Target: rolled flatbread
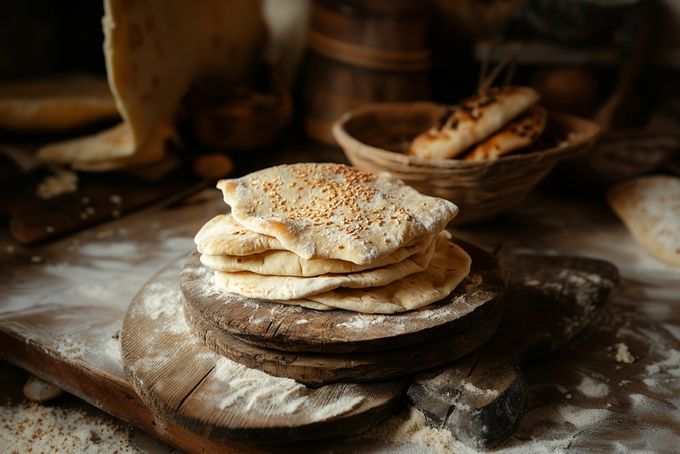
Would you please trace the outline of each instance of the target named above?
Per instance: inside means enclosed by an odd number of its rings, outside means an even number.
[[[526,110],[539,100],[539,94],[529,87],[508,87],[491,89],[486,94],[470,98],[446,112],[438,125],[419,135],[412,141],[409,154],[428,159],[442,159],[455,158],[473,145],[489,137],[511,120]]]
[[[525,112],[510,122],[498,132],[477,146],[468,154],[463,159],[467,161],[472,161],[495,160],[514,151],[528,146],[535,142],[545,129],[547,118],[547,111],[538,105],[534,105]]]

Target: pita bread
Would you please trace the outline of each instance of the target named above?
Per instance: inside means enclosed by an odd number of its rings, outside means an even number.
[[[82,127],[95,122],[119,117],[115,102],[107,84],[106,80],[88,76],[72,76],[39,80],[5,83],[0,83],[0,128],[15,131],[36,132],[59,132]]]
[[[311,277],[273,276],[262,275],[249,272],[228,273],[215,271],[215,285],[224,291],[252,298],[272,300],[283,300],[300,299],[312,295],[329,291],[340,287],[355,288],[380,287],[426,269],[432,258],[435,247],[434,243],[425,251],[407,258],[400,262],[380,268],[375,268],[361,272],[344,274],[329,274]]]
[[[149,149],[144,144],[142,153],[136,153],[137,149],[133,143],[131,131],[128,124],[122,123],[114,127],[92,135],[55,143],[43,147],[38,150],[38,156],[41,160],[69,165],[76,170],[95,171],[108,171],[151,163],[159,160],[165,156],[165,147],[163,142],[155,139],[149,140]]]
[[[213,270],[225,272],[236,272],[247,271],[253,273],[265,275],[312,277],[325,274],[356,273],[369,269],[378,268],[397,263],[425,250],[430,247],[435,239],[435,235],[425,235],[415,239],[412,243],[373,263],[364,265],[358,265],[342,260],[321,258],[306,260],[288,251],[270,251],[244,256],[230,256],[226,255],[214,256],[202,254],[200,259],[203,264]]]
[[[192,84],[204,78],[218,76],[227,84],[238,84],[248,78],[259,60],[263,48],[266,32],[260,4],[251,0],[203,0],[199,2],[188,2],[184,0],[140,0],[136,1],[106,0],[103,23],[105,38],[104,49],[109,82],[124,121],[130,125],[133,141],[138,153],[144,152],[143,144],[154,149],[149,143],[151,137],[158,136],[159,131],[174,131],[175,120],[183,97]],[[157,138],[162,142],[170,136]]]
[[[272,167],[235,179],[219,181],[218,186],[223,192],[225,202],[231,206],[233,219],[251,231],[276,238],[284,248],[305,259],[320,258],[340,259],[361,265],[373,263],[411,242],[415,237],[440,232],[457,213],[457,207],[447,200],[422,195],[400,181],[369,173],[341,164],[316,164],[306,163]]]
[[[316,308],[308,305],[310,301],[321,305],[318,309],[323,311],[330,307],[364,313],[379,314],[390,314],[414,310],[439,301],[447,297],[469,274],[471,265],[471,258],[463,249],[451,242],[440,238],[434,255],[427,269],[419,273],[413,274],[382,287],[359,289],[351,289],[343,288],[320,294],[309,296],[305,299],[285,301],[276,301],[283,304],[295,304],[307,307]]]
[[[250,231],[235,221],[231,214],[216,216],[204,225],[195,236],[194,240],[200,253],[209,256],[247,256],[274,250],[286,250],[276,238],[260,234]]]
[[[547,111],[540,106],[534,105],[518,117],[510,122],[505,127],[485,141],[474,148],[463,160],[470,161],[495,160],[514,151],[531,145],[544,131],[547,119]]]
[[[645,249],[659,259],[674,266],[680,266],[680,178],[668,176],[649,176],[635,179],[625,182],[611,189],[608,194],[608,200],[613,210],[624,222],[638,243]]]
[[[486,94],[468,99],[459,105],[452,108],[451,112],[444,116],[439,125],[417,136],[412,142],[409,154],[429,159],[442,159],[453,158],[463,153],[466,149],[488,137],[539,100],[539,95],[533,89],[526,87],[491,88]]]

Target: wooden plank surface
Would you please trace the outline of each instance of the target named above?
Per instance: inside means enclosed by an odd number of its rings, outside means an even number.
[[[554,359],[526,370],[529,387],[528,411],[506,449],[517,450],[549,446],[563,449],[567,447],[583,452],[619,449],[642,449],[671,452],[680,443],[680,385],[677,379],[677,360],[673,355],[680,351],[680,273],[650,258],[635,244],[628,233],[601,202],[565,197],[556,198],[537,194],[497,222],[456,232],[461,236],[485,245],[489,250],[550,252],[600,257],[618,265],[623,281],[616,293],[610,313]],[[91,306],[121,314],[138,288],[158,269],[193,248],[191,237],[204,221],[225,209],[216,191],[209,191],[174,209],[145,211],[56,243],[28,250],[8,241],[6,234],[0,242],[0,293],[2,297],[2,356],[46,379],[55,370],[64,371],[64,376],[51,377],[53,381],[101,408],[111,401],[110,413],[116,414],[114,404],[131,392],[120,375],[102,385],[92,385],[87,374],[55,354],[59,339],[48,323],[22,324],[24,335],[10,335],[12,327],[5,323],[9,311],[35,311],[36,305],[59,305],[62,314]],[[388,441],[372,431],[361,439],[314,444],[320,450],[354,449],[369,444],[364,437],[375,437],[381,447],[394,446],[395,440],[403,440],[396,429]],[[135,425],[168,440],[163,428],[155,427],[148,411],[141,407],[138,418],[118,414]],[[616,362],[612,347],[624,342],[637,360],[631,364]],[[400,427],[409,419],[402,414],[384,422],[384,428]],[[109,393],[109,401],[92,397],[90,391]],[[96,356],[102,356],[98,343],[88,344]],[[29,338],[44,339],[44,345],[25,341]],[[185,445],[184,449],[198,451],[209,448]],[[177,432],[180,443],[187,433]],[[133,395],[131,403],[141,402]]]

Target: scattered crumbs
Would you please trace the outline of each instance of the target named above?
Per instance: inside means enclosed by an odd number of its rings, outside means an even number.
[[[6,247],[6,252],[11,254],[15,252],[15,247],[11,245],[10,245]]]
[[[135,453],[143,453],[132,440],[132,429],[104,415],[98,416],[76,408],[64,408],[43,405],[32,402],[10,406],[0,406],[0,438],[4,452],[28,453],[33,452],[116,452],[120,454]]]
[[[293,324],[298,325],[305,324],[309,323],[308,320],[304,319],[299,319],[301,320],[298,320]]]
[[[31,260],[32,263],[39,263],[43,260],[41,256],[32,256],[30,260]]]
[[[111,215],[116,218],[120,217],[121,215],[121,211],[116,209],[117,210],[112,210]]]
[[[118,205],[119,205],[122,203],[122,199],[120,195],[116,194],[112,194],[109,199],[111,203]]]
[[[53,198],[66,193],[74,192],[77,190],[78,182],[78,178],[77,174],[71,171],[63,170],[59,170],[52,175],[45,178],[37,187],[37,196],[45,200]]]
[[[80,218],[84,220],[88,218],[88,214],[84,211],[79,214]]]
[[[97,212],[95,210],[92,206],[88,206],[87,208],[86,206],[85,212],[88,216],[93,215]]]
[[[45,229],[46,233],[53,233],[55,229],[54,228],[53,226],[47,226]]]
[[[636,360],[635,356],[631,353],[627,344],[622,342],[616,344],[612,347],[615,352],[615,359],[617,362],[629,364],[634,363]]]
[[[81,198],[81,203],[84,204],[89,204],[90,202],[90,198],[86,196]]]

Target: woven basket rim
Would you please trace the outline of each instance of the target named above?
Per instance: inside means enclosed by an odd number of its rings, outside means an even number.
[[[454,159],[428,159],[396,152],[366,144],[353,136],[345,129],[345,125],[351,120],[363,115],[380,112],[400,110],[427,110],[446,106],[428,101],[417,101],[415,102],[396,102],[372,103],[350,110],[343,115],[333,124],[332,131],[334,138],[347,154],[354,154],[361,155],[367,158],[371,155],[375,158],[382,158],[396,165],[444,170],[442,169],[474,169],[525,161],[538,161],[549,158],[561,160],[593,143],[601,135],[601,128],[596,122],[572,115],[552,111],[548,112],[549,118],[562,124],[569,123],[576,123],[582,126],[581,131],[577,132],[575,136],[569,138],[567,144],[528,153],[516,154],[501,157],[495,160],[475,161],[466,161]]]

